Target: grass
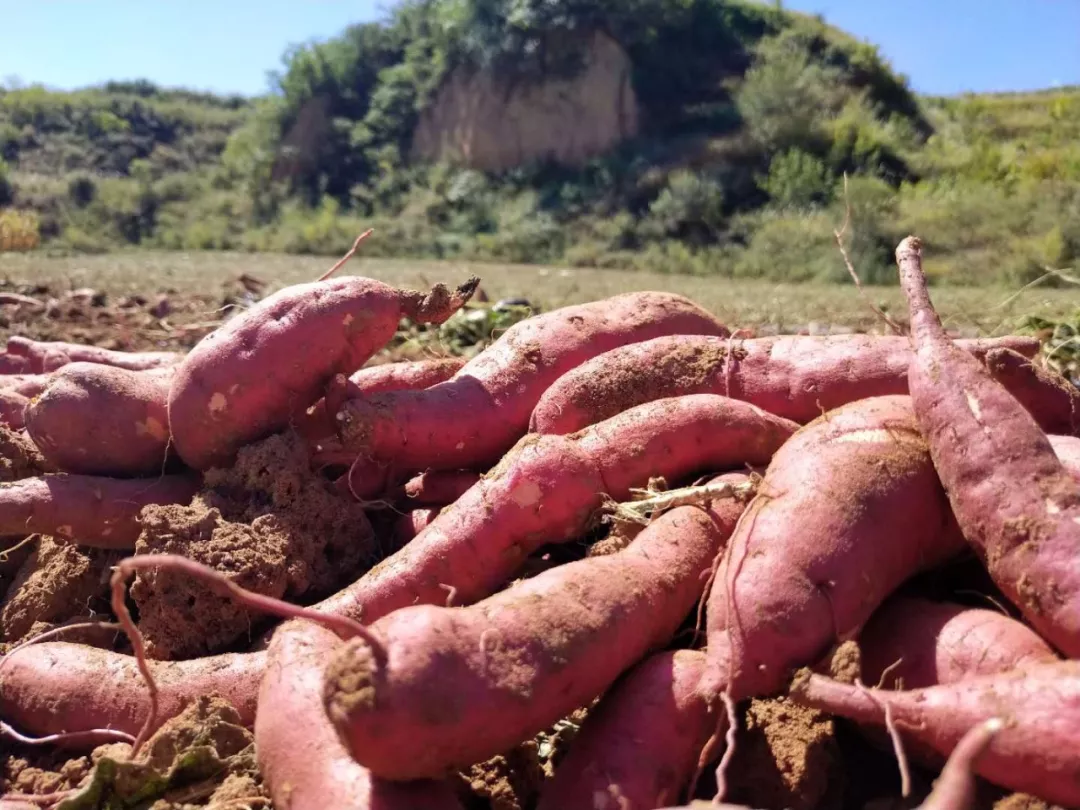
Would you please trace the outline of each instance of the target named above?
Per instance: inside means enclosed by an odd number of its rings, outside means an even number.
[[[761,281],[743,281],[616,270],[357,258],[343,271],[380,279],[398,286],[421,287],[437,282],[458,283],[476,274],[490,299],[523,297],[546,309],[594,300],[626,291],[656,289],[685,294],[720,317],[726,323],[770,332],[825,331],[885,331],[882,324],[852,286],[832,284],[790,284]],[[96,288],[113,294],[136,293],[147,295],[163,291],[207,294],[225,286],[244,272],[266,281],[272,289],[317,278],[333,263],[323,257],[211,252],[126,252],[105,255],[53,258],[37,254],[0,254],[0,276],[23,284],[44,283]],[[933,298],[948,326],[967,336],[1001,334],[1013,329],[1021,317],[1031,314],[1054,320],[1080,311],[1080,288],[1050,289],[1037,286],[1020,291],[997,287],[935,287]],[[905,323],[899,287],[865,288],[874,303]]]

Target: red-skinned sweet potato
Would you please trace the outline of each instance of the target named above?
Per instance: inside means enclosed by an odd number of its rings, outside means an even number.
[[[439,508],[419,508],[401,515],[394,521],[394,539],[398,548],[403,547],[421,533],[434,521],[441,511]]]
[[[568,563],[526,579],[471,607],[453,608],[424,605],[401,608],[369,626],[382,646],[377,649],[364,639],[352,638],[327,662],[325,696],[327,712],[353,757],[377,775],[396,780],[436,777],[495,755],[532,736],[602,693],[622,672],[655,648],[666,644],[700,597],[708,573],[743,508],[741,501],[717,500],[709,510],[693,506],[678,507],[656,519],[621,552]]]
[[[30,361],[24,357],[5,352],[0,354],[0,375],[22,375],[34,373]]]
[[[182,359],[182,355],[172,352],[129,352],[109,350],[98,347],[64,342],[44,342],[18,336],[13,336],[8,339],[6,350],[9,356],[20,357],[27,361],[26,370],[31,373],[51,372],[71,362],[87,362],[134,370],[143,370],[175,365]]]
[[[1080,438],[1072,436],[1047,435],[1057,457],[1067,472],[1080,482]]]
[[[410,479],[403,487],[403,502],[415,506],[443,506],[453,503],[478,482],[481,477],[478,472],[463,470],[433,471],[429,470]]]
[[[324,663],[342,643],[334,632],[301,619],[283,625],[275,632],[267,654],[267,666],[259,691],[259,709],[255,718],[255,744],[260,770],[276,807],[297,810],[457,810],[462,806],[446,782],[395,783],[377,779],[350,757],[325,713],[322,698]]]
[[[197,476],[177,474],[148,479],[117,479],[104,477],[60,474],[49,474],[0,484],[0,535],[22,535],[35,532],[47,534],[83,545],[101,548],[132,549],[140,533],[139,514],[147,504],[189,504],[201,484]]]
[[[599,354],[624,344],[671,334],[702,334],[726,336],[729,332],[708,313],[682,296],[657,291],[623,294],[592,303],[562,308],[515,324],[448,381],[422,391],[396,392],[347,400],[337,414],[342,448],[335,455],[351,460],[359,456],[372,465],[359,482],[354,475],[354,487],[363,498],[376,494],[384,485],[385,466],[395,473],[409,474],[424,469],[485,469],[495,463],[528,431],[529,417],[542,393],[565,372]]]
[[[40,374],[13,374],[5,375],[0,371],[0,423],[14,430],[22,430],[25,424],[25,411],[32,398],[44,390],[48,380],[48,375]]]
[[[996,717],[981,723],[968,731],[952,751],[946,764],[927,799],[920,805],[919,810],[975,810],[977,786],[974,770],[976,765],[997,733],[1004,727],[1004,720]]]
[[[905,691],[865,689],[801,671],[791,685],[790,695],[794,701],[863,723],[884,725],[886,705],[903,736],[934,748],[939,754],[948,756],[971,727],[1001,715],[1005,722],[976,766],[976,773],[1003,787],[1033,795],[1048,802],[1071,807],[1080,806],[1080,661],[1070,661],[1045,664],[1034,664],[1012,672],[969,678],[955,683]]]
[[[734,340],[709,336],[662,337],[613,349],[567,372],[544,393],[531,416],[530,427],[533,432],[566,434],[602,420],[637,404],[665,397],[699,393],[721,394],[745,401],[804,425],[826,412],[859,399],[907,393],[907,371],[912,351],[906,337],[858,335],[821,336],[784,336]],[[980,358],[995,347],[1011,347],[1032,356],[1039,347],[1035,338],[1007,337],[990,340],[958,340],[956,344]]]
[[[948,341],[929,297],[921,265],[921,241],[910,236],[897,247],[896,255],[902,286],[909,305],[912,336],[916,350],[909,369],[909,385],[915,414],[961,530],[987,567],[996,585],[1018,608],[1040,635],[1071,657],[1080,655],[1080,530],[1080,488],[1055,455],[1053,447],[1030,413],[987,373],[983,365]]]
[[[67,365],[50,375],[49,384],[29,405],[25,412],[25,427],[44,457],[58,469],[72,473],[126,477],[148,476],[162,473],[170,456],[167,404],[170,383],[175,373],[175,367],[137,371],[77,361]]]
[[[625,674],[590,712],[552,778],[542,786],[537,810],[592,810],[621,807],[644,810],[678,801],[692,779],[700,751],[715,728],[715,720],[709,710],[709,700],[696,689],[707,661],[704,653],[687,649],[656,654]]]
[[[446,509],[412,542],[377,565],[350,587],[315,607],[370,622],[400,607],[417,604],[445,604],[449,591],[455,605],[469,604],[492,593],[514,575],[526,558],[543,544],[568,541],[584,533],[607,495],[616,500],[627,500],[631,487],[645,487],[652,476],[663,476],[671,484],[690,475],[766,463],[797,426],[745,403],[713,395],[695,395],[645,404],[571,436],[526,436],[481,481]]]
[[[757,495],[748,508],[713,585],[708,602],[709,666],[701,688],[714,696],[729,686],[735,699],[777,692],[794,669],[818,661],[834,644],[852,636],[902,581],[963,551],[964,543],[955,527],[907,396],[889,396],[858,401],[834,410],[801,429],[774,456]]]
[[[1028,411],[1043,430],[1048,433],[1075,435],[1080,427],[1080,391],[1066,379],[1049,368],[1037,365],[1030,358],[1006,348],[999,348],[987,352],[985,361],[991,377],[1007,389],[1010,394]]]
[[[474,279],[452,293],[440,284],[429,293],[399,290],[369,278],[350,277],[290,286],[270,296],[202,339],[178,366],[169,397],[169,420],[177,453],[190,466],[198,470],[229,463],[239,447],[286,427],[294,416],[316,402],[335,373],[355,371],[391,339],[403,317],[419,323],[441,323],[466,303],[479,280]]]

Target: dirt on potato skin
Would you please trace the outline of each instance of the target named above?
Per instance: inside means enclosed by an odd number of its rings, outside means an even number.
[[[333,484],[311,469],[309,450],[297,434],[281,433],[242,449],[233,468],[209,470],[204,477],[205,488],[189,506],[151,506],[143,510],[143,530],[136,544],[136,554],[177,553],[219,570],[240,586],[273,597],[306,602],[335,593],[378,559],[374,536],[362,505],[334,490]],[[129,591],[139,610],[139,625],[147,643],[147,654],[157,659],[185,659],[225,651],[234,643],[252,639],[266,617],[252,614],[188,575],[155,570],[138,573]]]

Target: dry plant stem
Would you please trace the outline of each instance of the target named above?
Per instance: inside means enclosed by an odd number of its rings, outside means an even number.
[[[893,746],[901,780],[901,794],[903,798],[909,798],[911,790],[911,779],[909,766],[900,735],[895,723],[889,704],[881,705],[881,701],[876,698],[865,686],[860,679],[856,679],[854,684],[868,699],[881,706],[883,710],[885,725]]]
[[[975,806],[976,782],[973,769],[998,732],[1006,726],[1002,718],[992,718],[973,727],[958,743],[954,749],[927,799],[921,804],[919,810],[970,810]]]
[[[630,494],[635,497],[634,501],[613,504],[606,507],[610,511],[609,519],[619,522],[626,522],[647,525],[662,513],[680,506],[704,504],[716,499],[726,497],[745,498],[754,494],[757,485],[753,480],[745,483],[736,485],[726,482],[714,482],[657,493],[648,490],[632,489]]]
[[[30,737],[19,732],[7,723],[0,721],[0,736],[4,736],[26,745],[46,745],[62,743],[72,745],[78,744],[78,740],[88,737],[98,741],[102,735],[110,735],[115,737],[116,742],[134,743],[135,738],[129,734],[118,730],[102,729],[94,729],[89,731],[71,732],[53,734],[40,737]]]
[[[41,534],[30,534],[22,540],[17,543],[13,546],[0,552],[0,562],[7,562],[11,554],[41,538]]]
[[[850,201],[848,195],[848,177],[845,171],[844,179],[845,217],[842,227],[838,230],[834,230],[834,236],[846,267],[863,299],[879,318],[896,334],[900,335],[904,334],[903,329],[883,311],[874,304],[867,296],[860,279],[852,264],[844,244],[843,238],[850,224],[851,214]]]
[[[154,554],[125,558],[116,565],[111,580],[111,606],[132,645],[137,664],[150,692],[150,711],[133,744],[131,756],[134,757],[154,726],[158,713],[158,689],[150,671],[145,652],[144,641],[127,608],[124,585],[127,578],[138,571],[160,568],[188,575],[205,583],[220,595],[233,599],[248,609],[279,617],[308,619],[328,628],[345,640],[358,636],[369,644],[378,659],[385,660],[386,653],[384,645],[367,627],[349,618],[325,614],[244,589],[228,579],[225,575],[209,567],[179,555],[167,554]]]
[[[0,802],[19,802],[47,807],[53,807],[66,799],[74,793],[74,788],[69,790],[48,794],[26,794],[16,793],[0,794]]]
[[[354,256],[360,245],[364,241],[372,234],[374,229],[369,229],[359,235],[352,246],[341,259],[337,262],[321,276],[316,281],[323,281],[329,278],[348,262]]]

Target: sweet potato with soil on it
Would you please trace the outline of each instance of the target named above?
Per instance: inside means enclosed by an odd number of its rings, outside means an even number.
[[[41,736],[106,728],[136,736],[150,711],[149,693],[134,656],[94,648],[81,644],[48,641],[28,645],[5,657],[0,674],[0,717],[26,735]],[[159,690],[158,726],[178,714],[200,695],[216,693],[235,706],[246,726],[254,723],[259,682],[265,667],[265,652],[220,655],[182,662],[147,662]],[[112,739],[82,735],[68,743],[88,750]]]
[[[430,506],[443,506],[453,503],[476,484],[481,479],[481,474],[473,471],[463,470],[435,471],[429,470],[410,479],[403,487],[403,502],[419,507]]]
[[[656,654],[625,674],[590,712],[551,779],[542,786],[537,810],[603,810],[621,808],[644,810],[679,800],[693,776],[700,751],[715,728],[715,719],[709,712],[709,701],[696,689],[705,667],[706,654],[698,651],[681,650]]]
[[[259,691],[259,707],[255,719],[255,742],[260,771],[276,807],[292,810],[368,809],[374,810],[460,810],[461,804],[447,782],[394,783],[375,778],[349,756],[327,716],[321,699],[325,661],[343,644],[334,632],[301,619],[281,626],[274,634],[267,655],[267,665]]]
[[[909,371],[909,386],[916,416],[961,531],[987,567],[996,585],[1041,636],[1070,657],[1080,655],[1080,529],[1080,488],[1056,456],[1052,445],[1029,412],[973,358],[948,341],[929,297],[921,264],[921,241],[909,236],[896,249],[902,287],[908,302],[915,351]]]
[[[27,360],[27,372],[40,373],[53,371],[69,363],[86,362],[134,370],[142,370],[172,366],[181,361],[183,355],[173,352],[132,352],[109,350],[98,347],[64,342],[37,341],[19,336],[13,336],[8,339],[6,349],[7,355]]]
[[[568,563],[526,579],[471,607],[455,608],[422,605],[401,608],[368,626],[382,646],[377,649],[362,638],[352,638],[327,662],[325,700],[328,713],[354,759],[377,775],[394,780],[433,778],[499,754],[548,727],[598,696],[625,670],[668,641],[698,601],[714,561],[744,508],[736,499],[720,499],[708,509],[687,505],[665,513],[643,530],[627,548],[617,553]]]
[[[721,394],[752,403],[768,411],[804,425],[823,413],[862,398],[907,394],[907,371],[911,355],[910,341],[900,336],[841,335],[824,337],[786,336],[732,340],[708,336],[663,337],[614,349],[568,371],[542,395],[531,417],[530,427],[533,432],[567,434],[609,417],[630,407],[659,398],[698,393]],[[993,348],[1008,347],[1030,357],[1040,346],[1035,338],[1006,337],[986,340],[956,340],[956,344],[980,359]]]
[[[1080,482],[1080,438],[1072,436],[1047,435],[1047,437],[1057,457],[1067,472]]]
[[[1006,673],[968,678],[955,683],[905,691],[867,689],[800,671],[791,685],[790,695],[793,701],[862,723],[884,725],[887,705],[902,737],[927,745],[947,757],[970,729],[999,715],[1005,722],[974,769],[978,774],[997,785],[1070,808],[1080,805],[1080,661],[1065,661],[1045,664],[1034,664]]]
[[[1075,435],[1080,427],[1080,391],[1074,385],[1051,369],[1035,364],[1032,359],[1006,348],[999,348],[986,353],[986,365],[991,377],[999,383],[1028,411],[1043,430],[1048,433]]]
[[[564,373],[599,354],[625,344],[672,334],[728,336],[728,331],[713,316],[683,296],[660,292],[627,293],[587,304],[566,307],[519,322],[468,363],[451,380],[421,391],[403,391],[349,399],[336,413],[342,447],[336,454],[348,463],[360,456],[370,463],[363,476],[354,476],[354,488],[364,498],[375,494],[385,485],[385,475],[407,474],[426,469],[485,469],[496,463],[528,430],[530,416],[542,393]]]
[[[971,608],[956,604],[936,602],[916,597],[892,597],[874,614],[859,635],[863,682],[876,685],[885,674],[886,679],[882,686],[909,689],[956,682],[969,677],[1007,672],[1034,663],[1057,662],[1058,656],[1038,635],[1025,625],[995,610]]]
[[[9,390],[0,390],[0,424],[15,430],[22,430],[25,425],[25,411],[30,402],[29,398],[15,391]]]
[[[711,655],[702,689],[714,697],[729,685],[735,700],[778,692],[796,668],[817,662],[836,643],[852,636],[891,593],[907,578],[959,554],[964,549],[907,396],[886,396],[857,401],[832,411],[798,431],[775,455],[731,542],[707,601],[709,650],[730,650],[730,657]]]
[[[653,476],[663,476],[671,485],[691,475],[766,463],[797,426],[745,403],[713,395],[695,395],[645,404],[571,436],[526,436],[482,480],[447,508],[409,544],[374,567],[350,587],[315,607],[370,622],[400,607],[417,604],[445,604],[449,592],[455,605],[469,604],[491,594],[511,578],[527,558],[543,544],[569,541],[585,533],[606,495],[618,501],[628,500],[631,487],[645,487]]]
[[[393,337],[403,317],[419,323],[441,323],[466,303],[479,280],[473,279],[454,292],[439,284],[428,293],[396,289],[373,279],[349,277],[290,286],[268,297],[203,338],[180,363],[170,391],[169,418],[176,451],[189,466],[198,469],[229,464],[238,448],[288,426],[294,415],[316,403],[334,374],[359,368]]]
[[[148,504],[188,504],[200,487],[198,476],[177,474],[144,479],[119,479],[104,477],[61,474],[47,474],[0,484],[0,536],[44,533],[65,540],[99,548],[132,549],[141,531],[139,520],[141,509]]]
[[[175,373],[174,367],[136,371],[83,362],[68,364],[52,374],[48,385],[28,406],[25,413],[25,428],[47,460],[61,470],[78,474],[134,477],[160,474],[174,455],[170,451],[167,403],[170,383]]]
[[[5,352],[0,354],[0,375],[24,375],[33,373],[32,364],[27,358]]]

